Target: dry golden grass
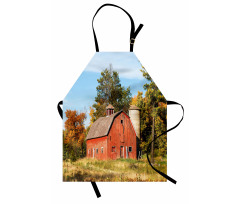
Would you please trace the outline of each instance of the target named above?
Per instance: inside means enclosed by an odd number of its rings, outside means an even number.
[[[63,161],[63,181],[140,181],[145,182],[150,181],[148,182],[155,181],[166,181],[166,179],[161,176],[150,167],[146,159],[139,160],[125,159],[111,160],[105,161],[93,159],[84,158],[78,160],[75,162]],[[166,161],[164,158],[163,161],[155,162],[156,168],[160,170],[166,174]]]

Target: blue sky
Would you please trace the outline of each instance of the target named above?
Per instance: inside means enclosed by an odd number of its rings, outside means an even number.
[[[87,118],[84,125],[88,126],[90,121],[89,112],[89,107],[92,106],[95,101],[97,94],[96,88],[98,85],[97,79],[101,78],[101,73],[105,68],[109,68],[111,63],[114,71],[118,71],[120,80],[122,86],[126,87],[130,86],[130,90],[132,94],[132,96],[137,95],[138,90],[144,92],[143,86],[147,81],[142,75],[140,71],[141,67],[141,64],[133,52],[96,52],[91,60],[80,76],[64,99],[63,104],[63,108],[64,114],[67,109],[76,110],[80,112],[87,112]],[[65,113],[64,115],[64,121],[66,120]]]

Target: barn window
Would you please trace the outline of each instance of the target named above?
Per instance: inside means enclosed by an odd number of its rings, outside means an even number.
[[[103,153],[103,147],[101,147],[101,153]]]
[[[98,154],[98,147],[96,150],[96,154]]]
[[[121,120],[121,124],[123,124],[123,120]]]
[[[129,146],[129,152],[132,152],[132,148],[133,147]]]
[[[116,152],[116,147],[114,146],[112,146],[112,152]]]

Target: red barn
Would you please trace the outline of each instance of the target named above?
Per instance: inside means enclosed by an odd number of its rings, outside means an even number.
[[[114,109],[112,105],[107,106],[107,116],[98,118],[92,125],[86,138],[87,147],[87,151],[86,153],[88,158],[96,158],[102,160],[122,158],[126,158],[137,159],[137,135],[129,116],[123,111],[121,111],[114,113]]]

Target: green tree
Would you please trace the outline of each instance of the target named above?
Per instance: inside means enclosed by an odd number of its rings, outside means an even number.
[[[167,126],[166,122],[167,114],[167,107],[166,100],[161,92],[150,76],[143,67],[140,71],[143,73],[143,77],[149,81],[144,85],[145,93],[145,98],[142,92],[138,92],[138,95],[133,98],[132,102],[141,109],[141,147],[144,152],[146,152],[148,144],[153,138],[152,136],[158,137],[165,131]],[[155,140],[155,142],[152,147],[155,148],[154,156],[161,156],[165,157],[167,152],[167,138],[166,134]]]
[[[126,111],[127,113],[131,100],[131,96],[130,87],[125,88],[121,85],[118,72],[112,70],[111,64],[109,69],[107,68],[103,71],[101,73],[101,77],[97,80],[99,85],[96,88],[97,92],[97,96],[95,98],[95,102],[97,102],[92,105],[95,110],[91,117],[91,121],[95,122],[98,118],[106,115],[106,107],[108,104],[112,104],[115,108],[115,112],[122,110]]]
[[[141,142],[140,146],[144,154],[145,153],[146,153],[148,142],[150,141],[152,122],[152,118],[150,117],[151,113],[151,110],[149,106],[148,107],[147,98],[145,97],[143,97],[143,92],[141,92],[139,91],[137,95],[133,97],[131,105],[135,105],[140,108],[140,119],[141,127],[140,125],[141,137]]]

